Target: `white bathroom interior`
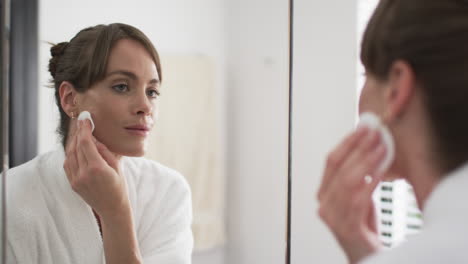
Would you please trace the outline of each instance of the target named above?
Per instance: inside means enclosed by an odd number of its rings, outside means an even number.
[[[318,217],[316,196],[326,155],[339,139],[354,128],[357,117],[357,100],[362,81],[362,68],[359,62],[359,44],[361,34],[377,0],[338,1],[282,0],[139,0],[135,1],[113,0],[43,0],[38,2],[39,61],[38,66],[38,153],[43,153],[53,149],[59,143],[55,132],[58,122],[58,115],[47,69],[51,44],[71,39],[79,30],[89,26],[119,22],[135,26],[148,35],[161,56],[163,73],[159,118],[150,141],[150,148],[146,156],[178,170],[186,177],[192,189],[194,217],[193,228],[195,243],[193,264],[286,264],[288,185],[288,170],[291,177],[291,220],[290,263],[346,263],[345,257],[331,234]],[[401,240],[408,231],[399,227],[397,219],[393,229],[381,231],[394,234],[392,239]],[[403,193],[399,202],[404,209],[410,198]],[[404,183],[395,183],[402,186],[394,190],[408,190]],[[388,194],[376,193],[378,197]]]

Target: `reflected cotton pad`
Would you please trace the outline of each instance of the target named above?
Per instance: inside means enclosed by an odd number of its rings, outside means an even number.
[[[395,149],[393,137],[387,127],[382,123],[380,119],[376,114],[370,112],[366,112],[360,115],[360,119],[357,127],[365,126],[373,130],[377,130],[380,132],[381,138],[385,146],[386,150],[386,154],[385,156],[377,168],[377,172],[382,173],[386,172],[392,163],[394,159],[395,153]]]
[[[78,119],[79,120],[83,120],[88,119],[90,121],[92,128],[92,132],[94,131],[95,127],[93,120],[92,120],[90,112],[86,111],[83,111],[79,114]]]

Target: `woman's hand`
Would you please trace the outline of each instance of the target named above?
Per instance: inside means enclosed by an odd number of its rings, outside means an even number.
[[[128,196],[128,192],[126,180],[120,172],[118,156],[111,152],[101,143],[94,138],[91,133],[91,125],[89,120],[79,121],[77,128],[73,136],[68,139],[64,167],[69,181],[73,190],[81,196],[86,203],[94,209],[101,219],[103,240],[106,263],[119,264],[141,263],[141,256],[136,235],[130,202]]]
[[[77,122],[77,127],[73,136],[69,138],[66,150],[66,158],[64,166],[67,176],[73,190],[81,196],[89,206],[93,208],[99,216],[103,217],[112,216],[118,214],[123,210],[127,210],[129,206],[128,192],[125,178],[120,174],[118,157],[107,149],[104,145],[96,140],[91,133],[91,125],[88,119]]]
[[[365,257],[379,250],[381,246],[376,229],[376,222],[372,194],[382,176],[374,173],[385,154],[385,147],[378,132],[361,127],[350,135],[329,154],[318,196],[319,204],[319,215],[332,231],[348,257],[350,263],[356,263]],[[365,181],[365,176],[372,176],[372,182]]]

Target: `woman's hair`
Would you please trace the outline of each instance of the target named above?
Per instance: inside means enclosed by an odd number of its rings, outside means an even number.
[[[93,27],[89,27],[82,30],[68,42],[61,42],[51,47],[51,53],[52,57],[49,62],[49,71],[52,77],[52,83],[55,90],[55,99],[60,112],[60,123],[58,129],[64,147],[67,140],[70,120],[69,116],[62,109],[60,101],[59,88],[62,82],[67,81],[71,83],[78,92],[84,92],[97,82],[105,78],[108,60],[113,47],[120,39],[129,39],[137,41],[148,51],[156,65],[160,80],[162,81],[162,76],[159,55],[151,42],[146,35],[136,28],[129,25],[117,23],[106,25],[98,25]]]
[[[440,159],[441,170],[448,171],[453,169],[460,165],[468,159],[468,8],[468,0],[381,0],[368,25],[363,37],[361,53],[361,59],[367,71],[375,76],[380,80],[387,80],[391,66],[397,60],[403,60],[410,65],[415,74],[418,85],[423,91],[424,103],[427,109],[431,123],[435,146],[435,156]]]

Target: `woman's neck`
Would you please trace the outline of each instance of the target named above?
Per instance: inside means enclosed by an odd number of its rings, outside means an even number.
[[[413,187],[415,195],[418,205],[421,210],[424,210],[427,200],[441,179],[442,175],[434,173],[434,170],[423,168],[415,168],[411,170],[414,172],[409,172],[407,179],[408,181]]]
[[[403,160],[402,175],[413,187],[417,202],[420,209],[423,210],[426,202],[428,198],[437,185],[444,174],[439,165],[438,159],[430,154],[434,152],[430,149],[432,144],[420,139],[419,140],[415,139],[410,139],[411,142],[406,143],[410,146],[405,149],[406,153],[402,153]]]
[[[421,210],[424,210],[425,204],[430,195],[437,185],[442,177],[444,173],[440,166],[440,158],[434,154],[436,136],[433,133],[432,124],[427,113],[421,94],[416,93],[414,98],[408,106],[404,114],[393,121],[393,131],[395,139],[397,152],[397,162],[396,160],[397,173],[409,182],[413,187],[418,205]]]

